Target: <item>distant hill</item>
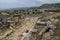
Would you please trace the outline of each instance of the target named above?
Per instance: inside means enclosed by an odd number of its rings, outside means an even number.
[[[0,9],[1,10],[22,10],[31,9],[35,9],[39,7],[39,6],[35,7],[27,7],[15,8],[4,9]]]
[[[53,3],[49,4],[44,4],[39,6],[31,7],[25,7],[19,8],[15,8],[3,9],[1,10],[21,10],[32,9],[59,9],[60,11],[60,3]]]
[[[50,9],[51,8],[52,9],[57,8],[55,9],[60,9],[60,3],[55,3],[51,4],[44,4],[38,8],[43,9]]]

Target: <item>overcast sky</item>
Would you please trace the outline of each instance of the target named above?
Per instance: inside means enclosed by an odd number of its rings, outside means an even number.
[[[60,0],[37,0],[45,3],[60,3]]]
[[[12,8],[23,7],[27,7],[38,6],[44,3],[56,3],[60,2],[60,0],[0,0],[0,9]]]

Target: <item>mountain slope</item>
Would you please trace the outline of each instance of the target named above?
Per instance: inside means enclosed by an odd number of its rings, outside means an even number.
[[[60,9],[60,3],[56,3],[52,4],[45,4],[39,7],[42,9],[50,9],[48,8],[55,9],[53,8],[57,9]]]

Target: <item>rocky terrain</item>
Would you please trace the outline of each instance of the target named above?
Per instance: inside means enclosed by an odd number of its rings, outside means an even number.
[[[36,7],[32,8],[34,7],[27,9],[23,9],[19,10],[21,9],[15,10],[0,10],[0,40],[60,40],[60,9],[59,11],[60,7],[60,3],[56,3],[58,4],[45,4],[40,7]]]

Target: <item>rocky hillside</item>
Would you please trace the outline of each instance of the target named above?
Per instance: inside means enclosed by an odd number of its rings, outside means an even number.
[[[50,8],[54,9],[52,8],[60,9],[60,3],[54,3],[52,4],[44,4],[41,6],[39,7],[42,9],[46,9]]]

